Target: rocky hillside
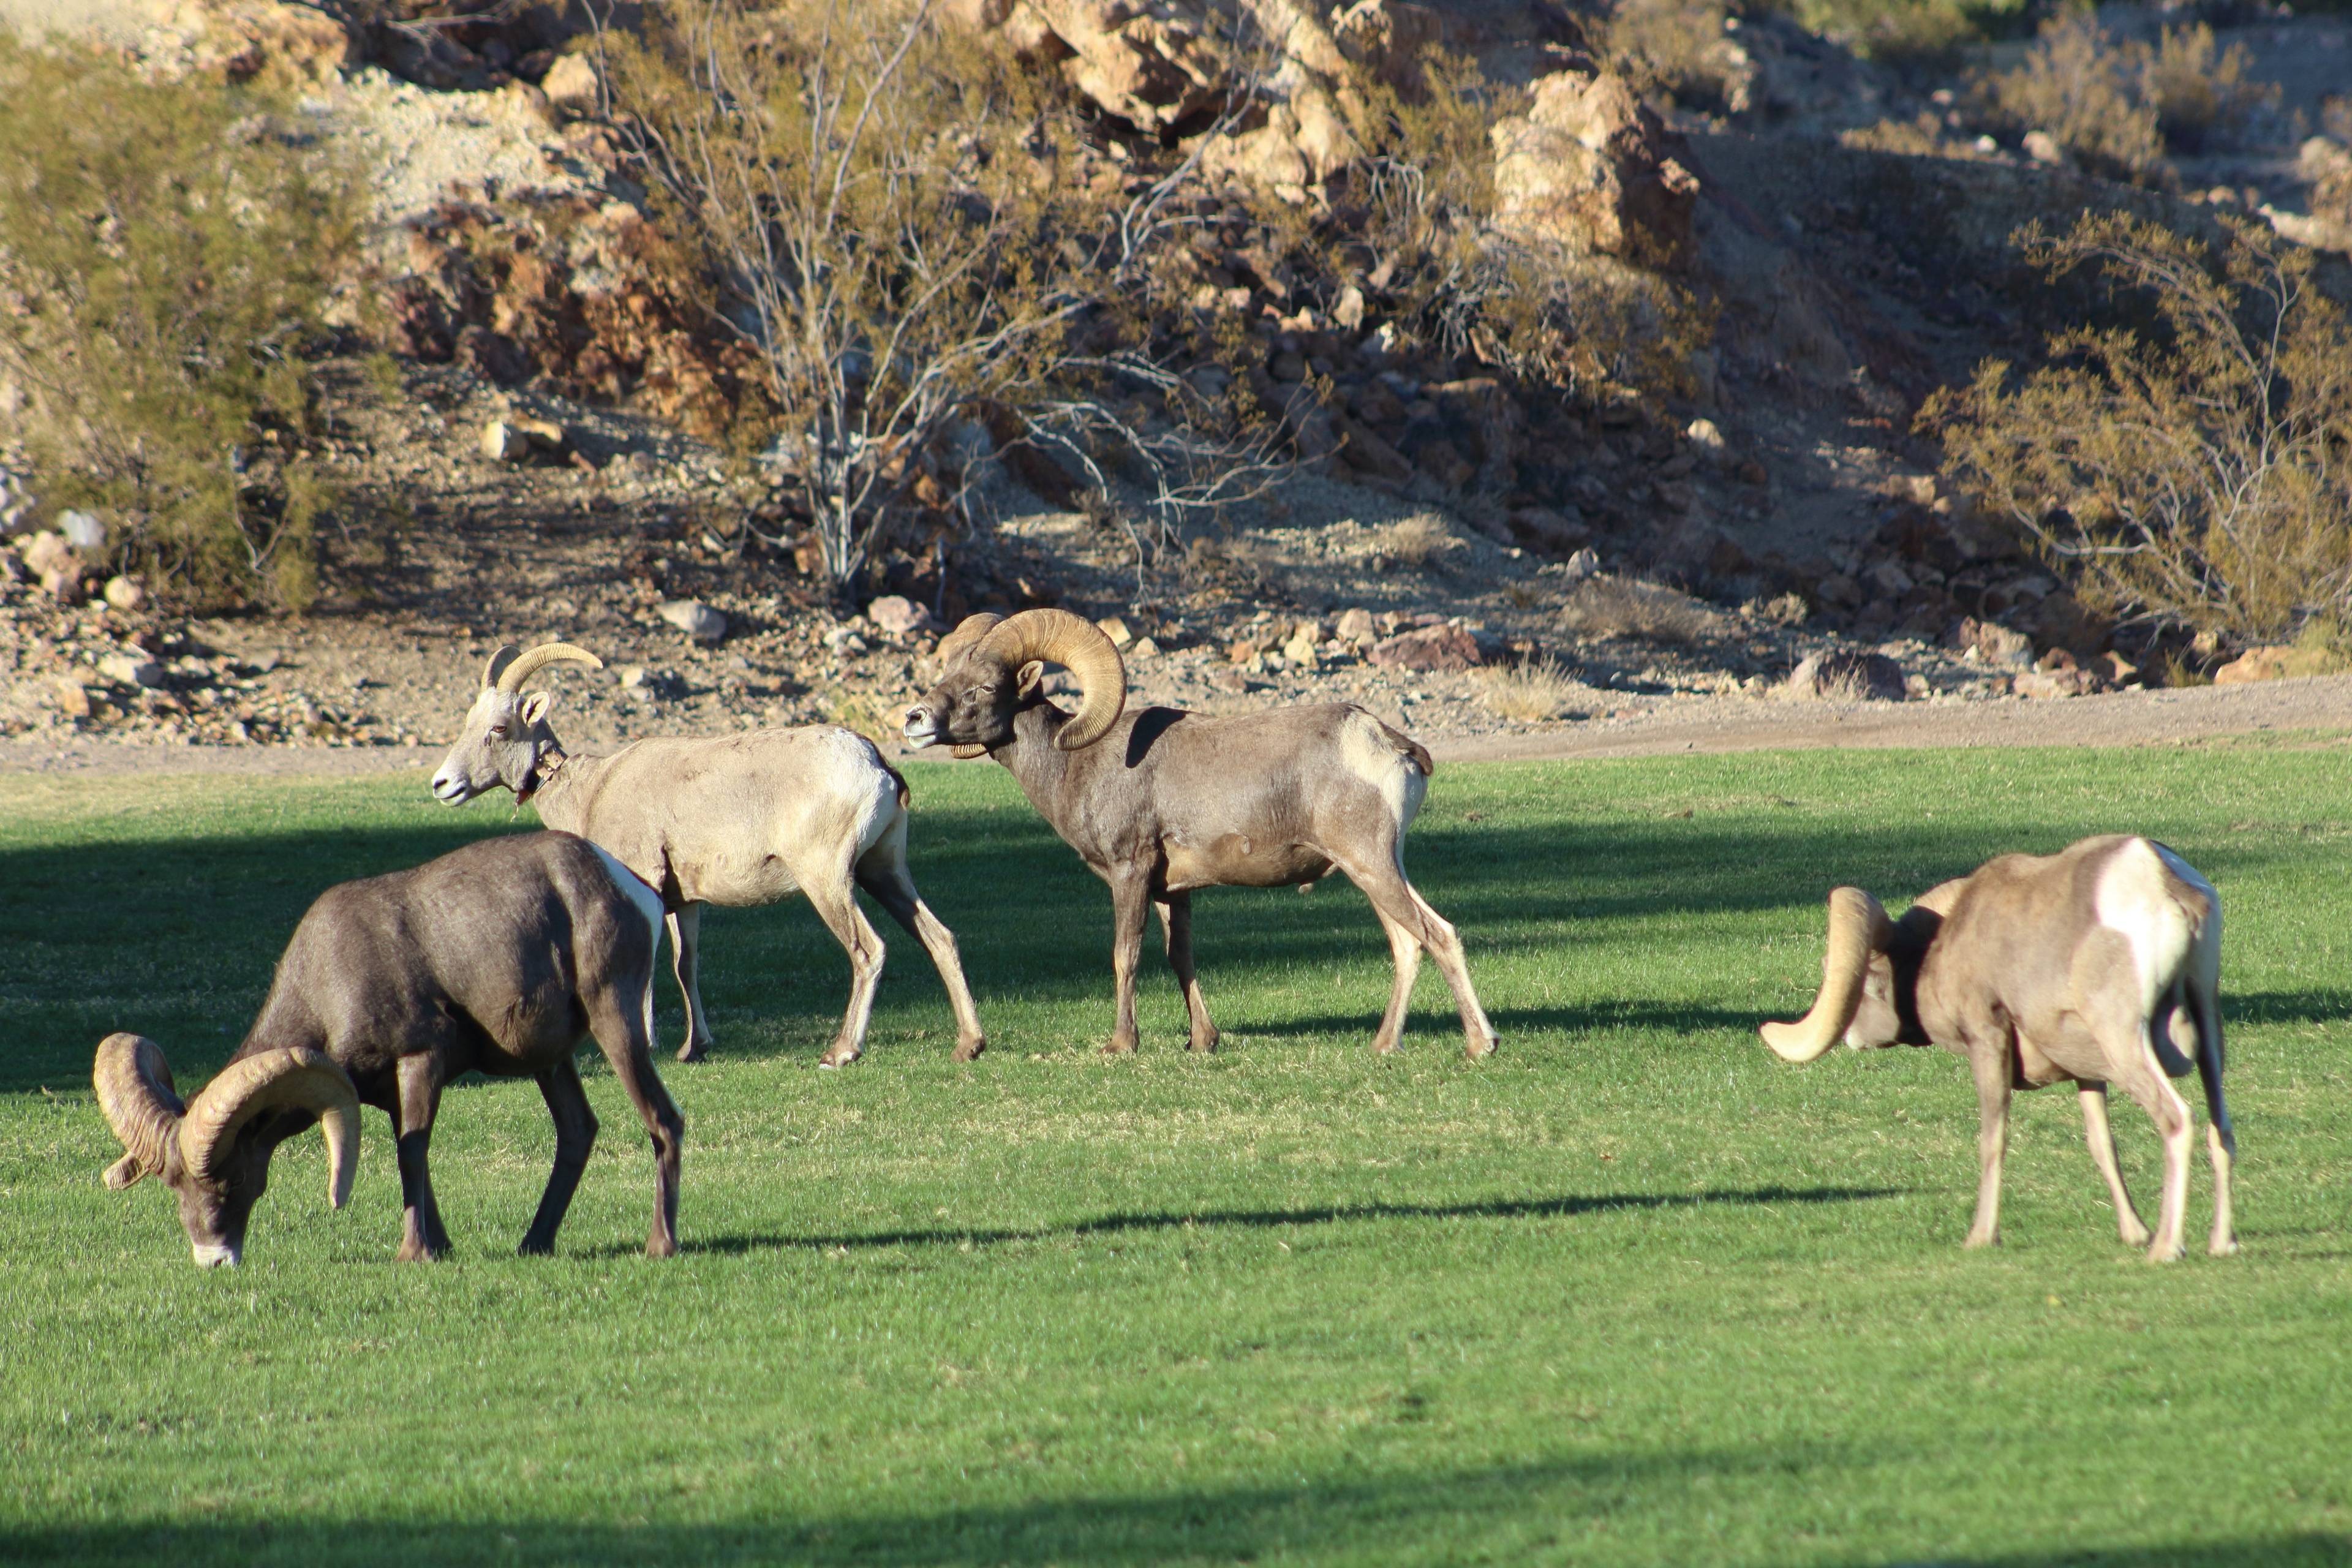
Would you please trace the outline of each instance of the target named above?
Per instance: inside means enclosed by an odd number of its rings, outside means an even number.
[[[2321,284],[2344,292],[2343,231],[2329,205],[2352,121],[2325,93],[2352,79],[2347,26],[2282,16],[2221,29],[2263,88],[2228,128],[2134,184],[2039,127],[2000,121],[1978,86],[2027,47],[1988,44],[1939,67],[1875,62],[1779,13],[1691,6],[1697,32],[1639,32],[1633,8],[1528,1],[1290,0],[956,0],[940,16],[1084,108],[1088,138],[1052,175],[1117,197],[1177,165],[1197,171],[1180,279],[1222,351],[1179,369],[1204,399],[1249,395],[1279,419],[1288,466],[1259,498],[1166,527],[1137,496],[975,421],[973,460],[841,597],[820,579],[809,539],[725,447],[752,351],[703,300],[579,3],[416,5],[405,0],[126,0],[86,8],[9,0],[0,17],[114,51],[147,73],[244,84],[272,94],[275,130],[363,171],[368,262],[347,284],[316,453],[351,499],[320,542],[322,593],[306,616],[187,612],[110,563],[109,518],[52,506],[9,432],[30,394],[0,384],[0,732],[76,730],[184,743],[429,744],[497,642],[565,636],[607,655],[572,722],[591,736],[825,718],[881,729],[938,632],[969,610],[1064,603],[1111,625],[1146,699],[1213,707],[1320,692],[1357,699],[1437,733],[1585,723],[1694,695],[1902,700],[2048,700],[2157,678],[2301,668],[2291,657],[2103,621],[1945,479],[1917,409],[1990,356],[2029,362],[2080,302],[2022,266],[2011,233],[2091,208],[2134,210],[2190,233],[2248,216],[2322,253]],[[1365,100],[1451,103],[1462,61],[1475,63],[1481,245],[1571,258],[1571,327],[1549,360],[1499,341],[1497,321],[1413,292],[1381,249],[1377,192],[1402,155],[1362,136]],[[2155,18],[2110,13],[2114,38],[2157,36]]]

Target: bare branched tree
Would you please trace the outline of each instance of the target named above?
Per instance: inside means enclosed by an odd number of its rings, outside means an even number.
[[[2086,216],[2061,238],[2031,227],[2018,237],[2028,256],[2053,278],[2092,267],[2135,324],[2074,327],[2049,342],[2049,364],[2020,379],[2005,363],[1987,363],[1969,388],[1937,394],[1920,416],[1945,436],[1948,467],[2066,572],[2093,607],[2123,617],[2268,637],[2294,632],[2312,617],[2352,618],[2352,328],[2342,308],[2313,287],[2311,254],[2253,225],[2230,225],[2226,240],[2213,247],[2147,221],[2112,213]]]
[[[1183,195],[1197,176],[1197,158],[1105,192],[1081,176],[1081,123],[1013,60],[930,19],[931,0],[854,0],[756,13],[736,0],[677,0],[650,10],[642,40],[608,36],[615,98],[677,230],[698,243],[717,292],[713,310],[756,350],[762,377],[738,423],[742,447],[815,533],[829,580],[845,588],[863,571],[894,513],[961,486],[971,447],[949,438],[981,409],[1013,416],[1029,440],[1076,454],[1116,440],[1155,478],[1157,504],[1174,510],[1228,499],[1282,458],[1266,432],[1191,424],[1165,400],[1148,420],[1118,413],[1118,396],[1168,387],[1150,348],[1150,258],[1170,229],[1195,220]]]

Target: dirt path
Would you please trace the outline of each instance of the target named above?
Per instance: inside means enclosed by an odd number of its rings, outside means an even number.
[[[2352,675],[2226,687],[2126,692],[2059,701],[2000,700],[1905,703],[1782,703],[1739,698],[1675,701],[1612,719],[1513,734],[1436,742],[1434,754],[1448,762],[1596,758],[1780,749],[2021,746],[2116,746],[2168,744],[2214,737],[2265,733],[2352,741]],[[140,745],[79,737],[69,742],[0,741],[0,774],[230,774],[257,777],[354,776],[430,768],[441,754],[433,747],[242,747]]]

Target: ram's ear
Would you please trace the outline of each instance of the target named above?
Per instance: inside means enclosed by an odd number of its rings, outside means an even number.
[[[1043,679],[1045,666],[1042,661],[1031,660],[1021,665],[1016,676],[1016,689],[1019,696],[1024,700],[1034,692]]]
[[[101,1178],[103,1184],[110,1190],[123,1190],[134,1184],[148,1173],[136,1154],[127,1153],[105,1170]]]
[[[535,725],[542,721],[552,708],[554,701],[554,694],[545,689],[530,693],[526,699],[521,710],[526,724]]]

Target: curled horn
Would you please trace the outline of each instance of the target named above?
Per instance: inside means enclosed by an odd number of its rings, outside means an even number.
[[[185,1109],[176,1092],[172,1075],[161,1048],[152,1041],[126,1032],[110,1035],[98,1047],[92,1080],[100,1110],[127,1153],[103,1174],[107,1186],[119,1189],[130,1186],[147,1174],[163,1173]]]
[[[1822,984],[1812,1007],[1798,1024],[1765,1023],[1759,1028],[1764,1042],[1782,1058],[1798,1063],[1811,1062],[1825,1053],[1846,1031],[1859,1010],[1870,957],[1886,947],[1894,931],[1885,910],[1872,895],[1855,887],[1839,887],[1828,894],[1829,921]]]
[[[180,1127],[181,1155],[187,1168],[203,1179],[218,1180],[235,1145],[237,1133],[257,1117],[277,1110],[306,1110],[317,1115],[327,1141],[331,1167],[329,1199],[331,1207],[340,1209],[348,1199],[356,1168],[359,1136],[359,1104],[353,1086],[342,1068],[322,1053],[306,1047],[276,1049],[232,1062],[192,1102]]]
[[[942,671],[953,665],[963,653],[977,643],[1003,620],[1003,616],[991,613],[981,613],[968,616],[939,641],[935,653]]]
[[[1056,747],[1065,751],[1079,750],[1102,739],[1120,715],[1128,689],[1122,658],[1108,637],[1089,620],[1064,609],[1037,609],[1020,612],[987,631],[978,647],[1014,667],[1034,659],[1061,664],[1071,672],[1081,689],[1079,710],[1055,735]]]
[[[511,693],[520,690],[524,682],[548,665],[560,662],[580,662],[593,668],[603,668],[603,662],[598,657],[577,646],[561,642],[540,645],[500,664],[507,648],[493,656],[485,683],[502,692]]]
[[[497,689],[499,679],[508,667],[520,655],[522,651],[518,645],[508,644],[500,647],[491,655],[485,668],[481,685],[484,689]]]

